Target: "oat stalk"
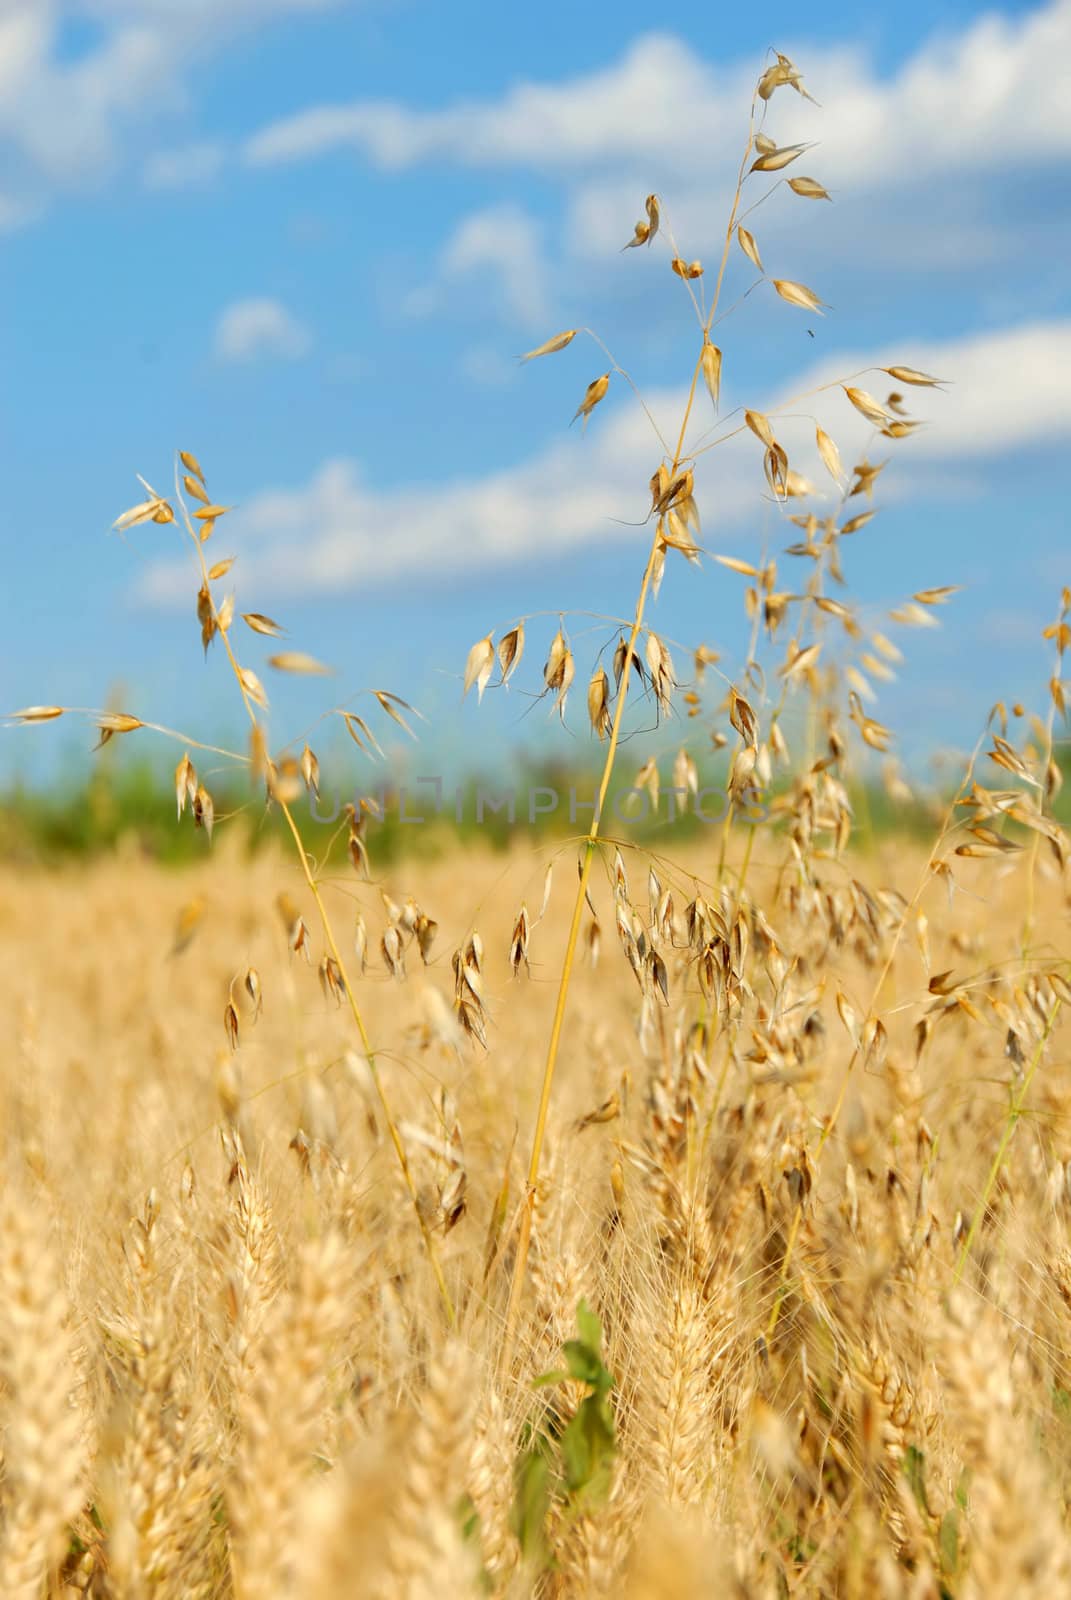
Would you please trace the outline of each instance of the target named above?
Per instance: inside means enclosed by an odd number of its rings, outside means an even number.
[[[397,1122],[387,1095],[360,1007],[334,932],[330,917],[290,807],[282,795],[275,797],[294,842],[305,881],[317,907],[326,943],[337,967],[338,977],[360,1040],[405,1186],[409,1196],[450,1327],[456,1326],[456,1314],[434,1238],[419,1205],[416,1186]],[[210,581],[202,543],[192,524],[183,498],[176,467],[176,495],[182,510],[185,526],[196,551],[204,590],[208,592],[213,617],[253,730],[259,729],[259,722],[226,628],[219,626],[219,615]]]
[[[500,1373],[510,1370],[530,1247],[534,1205],[554,1079],[576,951],[592,865],[599,840],[602,813],[615,765],[637,640],[643,625],[646,607],[661,541],[658,523],[646,561],[624,657],[620,688],[592,820],[586,840],[549,1040],[531,1150],[500,1359]],[[671,480],[678,473],[685,454],[685,439],[700,378],[707,335],[716,313],[753,140],[755,99],[753,95],[749,120],[748,136],[738,174],[711,305],[704,320],[698,312],[703,341],[694,368],[669,475]]]

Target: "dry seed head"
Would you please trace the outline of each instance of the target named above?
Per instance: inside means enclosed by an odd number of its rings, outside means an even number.
[[[722,365],[722,351],[705,336],[701,359],[704,379],[714,407],[717,409],[719,402]]]
[[[843,391],[853,406],[869,421],[879,428],[886,426],[891,420],[887,411],[868,392],[855,387],[843,385]],[[875,475],[880,468],[873,470]]]
[[[808,147],[801,144],[771,149],[761,154],[752,164],[750,171],[768,173],[782,170],[798,158]],[[760,142],[757,138],[756,145]]]
[[[268,636],[279,636],[285,631],[281,625],[266,615],[252,612],[242,614],[244,622],[256,633]]]
[[[775,442],[766,449],[764,456],[764,474],[771,491],[777,499],[787,498],[789,492],[787,455],[782,446]]]
[[[521,357],[521,361],[529,361],[548,354],[559,352],[568,346],[575,337],[578,330],[572,329],[563,332],[553,337],[540,346],[528,352]]]
[[[556,693],[556,707],[563,720],[567,694],[572,684],[575,674],[575,664],[573,656],[566,643],[560,627],[551,645],[544,671],[544,679],[548,689]]]
[[[736,231],[738,243],[743,252],[760,273],[765,273],[759,250],[753,234],[741,225],[738,225]]]
[[[634,236],[622,249],[630,249],[648,243],[650,238],[650,228],[648,223],[642,220],[635,223]]]
[[[593,730],[601,740],[608,736],[611,728],[611,719],[609,709],[609,681],[605,670],[600,666],[594,672],[589,683],[587,699],[589,718]]]
[[[196,896],[181,908],[175,920],[171,950],[172,957],[182,953],[189,945],[203,920],[207,902],[200,896]]]
[[[615,690],[620,690],[622,676],[625,669],[626,659],[629,655],[629,649],[625,637],[621,636],[615,649],[613,668],[615,684]],[[645,681],[643,665],[634,649],[631,653],[632,666],[640,680],[641,684]]]
[[[381,709],[416,742],[417,736],[401,713],[399,707],[425,720],[410,703],[390,691],[375,689],[372,692]]]
[[[206,654],[215,634],[217,625],[210,591],[207,584],[203,584],[197,593],[197,615],[201,626],[203,647]]]
[[[149,521],[159,524],[166,524],[174,521],[174,513],[168,502],[150,490],[150,499],[140,503],[118,517],[113,525],[117,531],[122,532],[133,526]]]
[[[850,497],[864,492],[868,498],[872,498],[874,482],[887,463],[872,465],[865,460],[852,468],[854,480],[853,485],[850,491]]]
[[[129,714],[118,712],[116,713],[105,713],[96,718],[96,725],[101,732],[109,736],[126,734],[141,728],[145,725],[137,718]]]
[[[698,770],[694,759],[687,750],[682,748],[678,752],[674,762],[673,773],[674,787],[679,791],[684,791],[683,796],[678,794],[682,810],[686,809],[687,797],[690,794],[694,796],[698,794]]]
[[[527,905],[522,903],[518,916],[514,925],[509,955],[509,962],[513,975],[516,976],[522,963],[529,974],[528,949],[530,932]]]
[[[584,397],[571,420],[571,426],[580,416],[584,418],[584,428],[592,411],[606,395],[609,386],[610,374],[606,373],[594,380],[589,384]]]
[[[193,799],[192,808],[195,826],[204,829],[210,841],[212,836],[214,821],[214,805],[210,794],[203,784],[199,784]]]
[[[351,737],[362,751],[369,752],[382,756],[383,752],[381,747],[363,718],[353,712],[342,711],[338,713],[343,719]]]
[[[881,369],[889,375],[893,377],[895,381],[910,385],[935,387],[945,382],[912,368],[903,366],[894,366]]]
[[[266,709],[268,705],[266,693],[260,679],[251,669],[239,667],[238,672],[239,681],[246,696],[255,704],[262,709]]]
[[[820,426],[816,426],[816,444],[823,463],[832,478],[839,485],[843,476],[843,468],[839,451],[835,442]]]
[[[321,988],[326,998],[333,998],[336,1004],[340,1006],[345,996],[345,991],[342,979],[341,970],[336,960],[331,955],[325,955],[321,960],[318,973]]]
[[[764,414],[753,410],[747,409],[744,414],[745,423],[760,441],[769,448],[774,446],[776,442],[769,420]]]
[[[803,86],[801,74],[789,58],[778,51],[776,63],[767,68],[760,79],[757,88],[758,95],[766,103],[778,88],[784,86],[791,86],[801,97],[814,103],[814,98]]]
[[[502,684],[506,684],[522,659],[525,642],[524,623],[519,623],[516,627],[504,635],[497,648],[497,656],[500,668]]]
[[[398,928],[392,925],[386,929],[381,941],[381,952],[385,963],[392,977],[400,980],[405,978],[406,972],[402,936]]]
[[[63,715],[66,708],[57,706],[41,706],[26,707],[11,714],[11,721],[16,724],[23,725],[30,725],[54,720]]]
[[[789,280],[771,279],[773,286],[780,297],[790,304],[823,315],[823,303],[815,293],[805,285]]]
[[[615,1092],[601,1104],[597,1108],[578,1119],[575,1125],[575,1131],[579,1133],[592,1126],[603,1125],[617,1119],[621,1112],[621,1105],[619,1093]]]
[[[307,790],[319,796],[320,766],[317,758],[309,746],[305,743],[301,758],[301,773]]]
[[[306,653],[294,651],[280,653],[268,657],[267,664],[274,670],[296,675],[331,675],[333,669]]]
[[[657,763],[655,757],[651,755],[643,764],[636,774],[633,787],[639,790],[646,790],[650,797],[653,811],[657,812],[659,804],[660,790],[660,778]]]
[[[198,784],[196,771],[186,752],[177,766],[175,772],[175,786],[177,806],[177,818],[181,819],[188,801],[192,803],[196,796]]]
[[[672,692],[677,683],[671,656],[666,646],[653,632],[648,631],[646,650],[646,659],[655,695],[663,712],[671,710]]]
[[[788,186],[797,195],[805,198],[819,200],[830,200],[831,197],[823,186],[814,179],[807,177],[799,177],[788,180]]]
[[[474,684],[478,687],[478,700],[482,701],[482,695],[490,679],[495,659],[495,655],[491,633],[474,645],[468,655],[465,673],[463,695],[467,694]]]

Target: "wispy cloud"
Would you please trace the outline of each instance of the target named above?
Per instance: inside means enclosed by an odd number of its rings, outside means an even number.
[[[433,159],[471,167],[527,167],[578,172],[631,163],[651,172],[710,171],[711,162],[730,161],[738,139],[738,108],[758,73],[755,60],[714,66],[670,34],[652,34],[635,42],[615,65],[562,82],[521,84],[497,99],[463,101],[432,111],[384,100],[315,107],[268,125],[246,142],[245,158],[255,166],[307,160],[338,148],[354,148],[378,166],[397,169]],[[1071,148],[1071,105],[1057,74],[1043,64],[1064,59],[1071,48],[1071,3],[1059,0],[1021,19],[984,14],[963,32],[930,40],[891,77],[880,77],[871,61],[854,49],[810,50],[803,61],[810,81],[828,106],[816,123],[814,110],[783,89],[772,118],[786,139],[821,137],[823,173],[837,182],[914,179],[926,173],[976,171],[1020,163],[1059,163]]]
[[[301,488],[260,493],[232,517],[229,546],[239,550],[245,578],[261,592],[336,593],[403,578],[418,569],[425,578],[455,570],[462,553],[469,572],[526,561],[554,559],[587,546],[615,549],[634,538],[648,511],[644,462],[656,466],[660,448],[642,411],[613,392],[583,440],[574,435],[547,446],[529,460],[487,475],[382,491],[353,460],[329,460]],[[954,383],[946,393],[912,390],[912,407],[934,425],[901,445],[878,441],[895,459],[898,498],[931,491],[935,467],[968,468],[982,485],[1014,451],[1071,438],[1071,393],[1065,375],[1071,365],[1071,322],[1057,322],[940,344],[916,344],[820,364],[798,375],[766,406],[794,464],[826,489],[814,449],[814,417],[839,441],[846,464],[875,446],[869,430],[833,381],[875,364],[924,363]],[[727,443],[697,457],[696,490],[708,542],[753,520],[763,492],[759,446],[730,414],[716,428]],[[159,605],[188,597],[189,572],[177,563],[150,567],[140,593]],[[673,390],[645,397],[664,432],[679,420],[686,396]],[[692,449],[704,442],[711,416],[704,397],[692,433]],[[892,382],[879,373],[862,381],[882,396]],[[730,402],[762,404],[762,397],[737,395]]]
[[[285,13],[327,9],[345,0],[149,0],[95,0],[89,7],[71,0],[28,0],[0,5],[0,222],[27,221],[40,214],[53,195],[101,182],[124,162],[123,135],[185,105],[188,68],[247,30]],[[72,61],[61,53],[64,23],[87,9],[101,29],[92,47]]]
[[[472,213],[461,221],[442,249],[433,278],[409,293],[405,305],[413,316],[428,316],[438,313],[445,304],[463,297],[467,304],[477,299],[483,319],[489,311],[524,329],[537,327],[551,315],[541,229],[536,221],[517,205],[508,203]]]
[[[147,159],[143,171],[143,184],[149,190],[172,190],[198,187],[210,182],[220,174],[226,159],[223,147],[215,142],[200,142],[177,149],[156,152]]]
[[[219,317],[214,335],[214,351],[218,359],[229,362],[246,362],[260,357],[271,356],[287,359],[297,359],[307,352],[311,343],[311,336],[303,324],[294,317],[280,301],[266,297],[242,299],[226,307]]]
[[[1071,101],[1046,63],[1071,56],[1071,0],[1055,0],[1024,15],[981,14],[966,27],[928,38],[890,74],[859,48],[787,44],[822,103],[818,108],[783,88],[763,113],[779,143],[818,143],[792,170],[818,176],[841,204],[821,210],[786,193],[758,211],[753,226],[786,276],[797,276],[802,266],[835,276],[849,269],[892,277],[908,272],[972,275],[1029,265],[1037,248],[1060,248],[1069,229],[1053,217],[1042,240],[1038,227],[1007,225],[1013,187],[1036,173],[1060,167],[1071,151]],[[647,191],[661,193],[676,236],[690,257],[716,249],[710,197],[733,189],[742,141],[741,117],[761,65],[757,59],[710,60],[669,32],[640,37],[606,67],[554,81],[523,83],[493,97],[460,99],[432,108],[387,99],[315,106],[268,124],[248,138],[240,154],[250,166],[269,167],[313,160],[336,151],[351,151],[374,167],[393,172],[443,166],[546,175],[558,186],[556,235],[565,261],[609,262],[624,244]],[[480,210],[463,221],[442,250],[499,273],[505,307],[532,326],[539,298],[553,306],[559,276],[542,257],[539,230],[495,227],[502,214]],[[413,308],[439,306],[443,297],[430,282],[413,296]],[[810,207],[809,228],[800,231],[801,207]],[[772,185],[763,179],[747,205]]]

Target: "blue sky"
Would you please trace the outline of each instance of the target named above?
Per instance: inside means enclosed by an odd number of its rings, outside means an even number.
[[[964,583],[941,628],[899,638],[908,658],[873,710],[900,731],[907,760],[946,740],[969,745],[995,698],[1039,700],[1050,669],[1039,636],[1071,567],[1055,462],[1071,430],[1068,163],[1071,109],[1054,66],[1071,48],[1071,5],[905,4],[861,17],[857,6],[726,8],[680,4],[668,15],[634,3],[522,8],[393,0],[0,0],[0,453],[6,545],[0,709],[42,702],[100,705],[117,692],[128,710],[219,737],[241,727],[221,657],[201,660],[190,565],[173,529],[107,530],[141,494],[135,472],[168,489],[175,447],[198,453],[214,496],[237,509],[215,531],[216,555],[234,554],[238,607],[279,616],[289,641],[337,667],[333,683],[272,681],[273,735],[288,739],[326,704],[372,684],[397,690],[427,711],[437,749],[557,738],[587,749],[582,689],[563,735],[529,699],[556,619],[533,620],[516,692],[461,705],[460,678],[470,644],[525,612],[630,612],[647,536],[620,524],[641,518],[660,447],[619,383],[582,433],[568,419],[605,360],[589,342],[522,369],[515,355],[566,326],[592,326],[632,375],[666,431],[675,430],[696,346],[696,322],[664,249],[619,251],[655,189],[686,257],[715,262],[754,81],[772,44],[793,56],[820,107],[781,89],[767,115],[777,140],[816,143],[794,170],[825,182],[835,205],[798,200],[781,187],[752,219],[768,271],[812,286],[833,309],[818,319],[759,289],[718,329],[726,359],[721,414],[743,404],[769,411],[788,396],[881,361],[910,363],[952,380],[944,394],[911,393],[925,432],[887,448],[877,518],[844,549],[850,586],[872,622],[916,588]],[[760,453],[747,439],[704,457],[696,485],[706,548],[751,560],[793,536],[764,497]],[[700,571],[671,562],[652,623],[683,646],[709,642],[732,670],[744,649],[740,581],[706,558]],[[862,421],[833,393],[784,422],[789,457],[816,483],[813,418],[836,438],[847,463],[867,444]],[[44,769],[42,749],[83,750],[90,739],[45,729],[0,735],[0,773]],[[572,618],[580,686],[607,632]],[[734,246],[724,305],[756,277]],[[258,667],[263,642],[245,634],[243,658]]]

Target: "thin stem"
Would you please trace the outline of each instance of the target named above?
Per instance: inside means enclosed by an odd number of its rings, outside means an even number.
[[[652,541],[626,651],[618,700],[590,830],[587,836],[554,1013],[528,1169],[526,1196],[521,1210],[520,1227],[499,1369],[504,1374],[510,1366],[527,1266],[536,1193],[552,1089],[571,978],[592,863],[599,838],[601,816],[613,770],[628,691],[635,643],[640,631],[661,536],[657,531]]]
[[[448,1319],[452,1328],[456,1327],[456,1315],[433,1238],[419,1206],[416,1187],[399,1129],[385,1091],[373,1048],[317,882],[309,865],[308,856],[290,808],[284,801],[279,801],[280,808],[290,830],[300,859],[305,880],[319,912],[326,942],[336,966],[355,1026],[358,1032],[388,1130],[413,1207]]]
[[[602,812],[613,773],[630,681],[636,641],[642,628],[646,605],[661,544],[661,530],[657,524],[644,571],[624,659],[620,688],[595,809],[586,842],[551,1029],[531,1151],[499,1365],[500,1374],[507,1373],[511,1364],[529,1255],[535,1201],[551,1097],[570,984],[591,868],[599,836]],[[753,97],[747,141],[733,199],[714,295],[703,330],[704,336],[716,312],[753,135],[755,101]],[[670,472],[671,480],[680,466],[702,366],[702,347],[694,368]]]
[[[1058,997],[1055,1001],[1043,1032],[1037,1043],[1029,1068],[1017,1092],[1012,1097],[1001,1140],[988,1173],[984,1188],[959,1254],[953,1281],[958,1284],[988,1205],[994,1187],[1004,1162],[1010,1142],[1022,1112],[1026,1097],[1061,1008],[1062,1000]]]
[[[276,797],[295,844],[307,886],[317,906],[325,939],[336,967],[365,1055],[399,1164],[450,1325],[456,1328],[456,1315],[435,1244],[419,1205],[415,1183],[395,1117],[386,1094],[356,995],[342,958],[329,915],[290,807],[283,799]],[[186,527],[197,553],[203,584],[208,595],[213,617],[253,729],[259,732],[260,725],[246,688],[226,630],[221,627],[201,542],[191,524],[186,507],[178,487],[176,470],[176,491]]]

